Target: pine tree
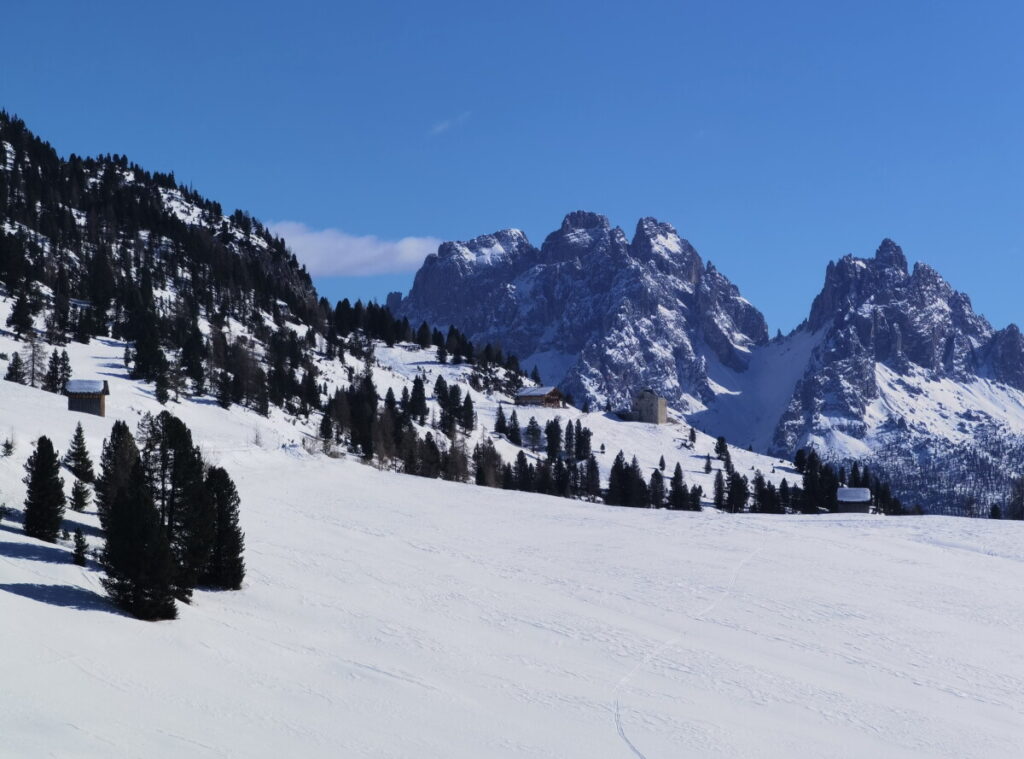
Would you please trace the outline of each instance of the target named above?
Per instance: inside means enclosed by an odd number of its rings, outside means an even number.
[[[541,441],[542,433],[540,426],[535,417],[530,417],[526,430],[526,440],[533,453],[539,450]]]
[[[205,483],[206,489],[212,497],[216,518],[216,525],[212,550],[209,561],[203,576],[203,581],[216,587],[235,590],[240,588],[245,575],[244,554],[244,536],[239,525],[239,512],[240,500],[233,482],[227,472],[219,467],[211,467],[207,473]]]
[[[101,581],[104,588],[116,605],[139,618],[149,620],[172,619],[177,616],[173,589],[174,561],[140,462],[136,457],[122,487],[114,493],[108,506],[109,514],[105,546],[101,562],[106,575]]]
[[[660,457],[658,466],[659,470],[663,473],[665,471],[666,465],[665,459],[663,455]]]
[[[24,514],[24,530],[27,535],[52,543],[57,541],[64,514],[66,502],[63,490],[63,481],[59,475],[59,462],[51,441],[45,436],[41,436],[25,466],[26,476],[23,480],[27,487]]]
[[[714,481],[713,502],[716,509],[722,510],[724,509],[726,500],[725,495],[725,481],[721,470],[717,470]]]
[[[106,531],[108,517],[110,510],[120,491],[126,487],[135,462],[139,457],[139,452],[135,441],[125,422],[119,420],[113,424],[110,437],[104,442],[100,460],[100,472],[95,481],[95,500],[101,525]]]
[[[24,363],[19,353],[14,353],[9,362],[4,379],[8,381],[15,382],[23,385],[27,384]]]
[[[47,370],[43,378],[42,385],[42,389],[47,392],[56,393],[62,392],[63,388],[60,383],[60,360],[58,351],[55,348],[51,353],[49,358]]]
[[[542,384],[542,379],[537,366],[534,366],[532,370],[530,375],[530,379],[538,385],[538,386]]]
[[[705,459],[704,472],[709,474],[712,470],[712,466],[710,454],[707,454]]]
[[[508,422],[508,439],[514,446],[522,446],[522,433],[518,419],[517,412],[513,409]]]
[[[670,483],[668,501],[670,509],[679,510],[688,508],[688,493],[686,488],[681,465],[677,462]]]
[[[689,442],[693,445],[696,441],[697,437],[695,428],[691,426],[689,429]]]
[[[74,550],[72,559],[74,564],[81,566],[86,566],[87,550],[87,543],[80,528],[76,528],[74,535]]]
[[[650,504],[652,508],[662,508],[666,505],[665,500],[666,496],[664,483],[664,479],[659,469],[655,469],[651,474],[648,486]]]
[[[28,384],[32,387],[41,386],[45,371],[44,367],[45,357],[44,346],[34,331],[30,331],[25,336],[22,354],[25,378]]]
[[[717,437],[714,449],[715,455],[720,459],[725,459],[729,454],[728,445],[724,436]]]
[[[90,484],[95,481],[93,466],[86,444],[82,424],[79,422],[64,458],[64,463],[76,478]]]
[[[154,389],[154,396],[157,402],[162,405],[166,405],[170,399],[168,371],[166,368],[161,368],[156,373]]]
[[[72,377],[72,369],[69,357],[66,350],[62,350],[59,361],[58,382],[58,388],[57,392],[63,392],[67,384]]]
[[[76,479],[72,485],[71,506],[72,510],[79,512],[84,512],[90,501],[91,497],[89,488],[82,480]]]
[[[183,422],[164,410],[144,430],[140,428],[140,439],[143,444],[141,458],[161,524],[165,530],[175,564],[174,591],[177,598],[187,602],[207,565],[215,540],[216,513],[212,498],[204,483],[202,458],[192,441],[191,433]]]
[[[471,430],[475,427],[476,417],[473,404],[468,390],[462,402],[461,411],[459,421],[461,427],[465,430]]]
[[[14,304],[6,322],[7,326],[11,327],[16,336],[19,340],[33,329],[33,323],[31,307],[28,298],[27,287],[23,287],[19,291]]]
[[[506,435],[508,431],[508,423],[504,413],[503,406],[499,404],[496,416],[494,428],[494,433],[501,435]]]
[[[562,449],[562,429],[558,417],[547,422],[544,429],[547,457],[549,461],[557,460]]]
[[[414,378],[409,404],[409,415],[413,418],[419,420],[421,424],[425,421],[428,414],[428,409],[423,379],[419,375]]]

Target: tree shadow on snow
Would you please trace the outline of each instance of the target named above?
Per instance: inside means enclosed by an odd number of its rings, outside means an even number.
[[[119,615],[121,614],[105,597],[92,591],[69,585],[56,585],[21,583],[12,583],[8,584],[0,584],[0,590],[37,601],[60,607],[91,611],[102,611]]]
[[[24,559],[51,563],[68,564],[71,560],[71,553],[56,547],[31,543],[13,543],[5,541],[0,541],[0,556],[11,558]]]

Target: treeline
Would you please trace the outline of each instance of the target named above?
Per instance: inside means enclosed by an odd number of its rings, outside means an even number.
[[[824,462],[814,449],[800,449],[795,454],[794,465],[801,478],[792,484],[784,477],[777,487],[759,470],[749,479],[735,470],[726,439],[718,436],[715,447],[715,455],[722,463],[722,467],[716,471],[712,499],[716,508],[733,513],[742,512],[783,514],[788,513],[819,514],[823,511],[833,512],[838,510],[837,492],[839,487],[866,488],[871,490],[876,509],[887,515],[903,514],[904,510],[898,498],[894,497],[888,483],[858,462],[853,462],[849,470],[845,466]],[[710,454],[705,462],[705,472],[710,473],[713,469]]]
[[[224,468],[206,465],[185,423],[165,411],[156,416],[146,414],[139,423],[136,438],[123,421],[115,422],[101,453],[99,473],[95,471],[79,424],[63,463],[74,477],[71,508],[83,512],[90,500],[89,485],[94,487],[95,504],[105,541],[99,560],[105,575],[101,583],[115,605],[142,619],[170,619],[176,617],[176,600],[189,602],[195,587],[239,589],[244,577],[244,537],[239,525],[239,498],[233,482]],[[67,501],[60,472],[61,463],[51,441],[43,435],[26,463],[26,495],[23,525],[27,535],[53,543],[60,537]],[[73,560],[86,564],[86,542],[80,530],[75,531]]]

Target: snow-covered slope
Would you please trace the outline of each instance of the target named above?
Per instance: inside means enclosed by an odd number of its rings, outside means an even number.
[[[0,523],[0,756],[135,756],[474,757],[716,756],[725,757],[1016,757],[1024,750],[1024,663],[1019,644],[1024,534],[1018,524],[932,518],[754,516],[635,510],[410,477],[303,451],[303,424],[275,413],[268,419],[238,407],[226,411],[202,399],[169,405],[190,426],[206,457],[228,469],[239,486],[247,545],[248,580],[240,592],[198,594],[173,623],[142,623],[114,612],[101,595],[97,567],[75,568],[67,545],[46,545],[24,537],[15,518]],[[17,510],[23,498],[22,467],[32,439],[47,433],[62,450],[80,420],[95,457],[114,417],[133,422],[156,405],[150,388],[123,378],[119,342],[67,346],[78,373],[111,381],[107,419],[67,413],[62,397],[0,381],[0,437],[15,436],[15,456],[0,459],[0,497]],[[679,429],[619,423],[591,413],[596,444],[618,439],[651,466]],[[377,380],[397,382],[430,360],[422,351],[378,348]],[[68,526],[81,525],[97,546],[96,515],[68,513]],[[762,458],[736,450],[739,471]],[[496,401],[478,400],[483,426]],[[426,365],[455,379],[461,368]]]

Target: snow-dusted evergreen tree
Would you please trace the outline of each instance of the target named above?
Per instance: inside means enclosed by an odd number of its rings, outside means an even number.
[[[25,466],[26,476],[23,481],[27,485],[24,514],[24,530],[27,535],[49,542],[55,542],[59,534],[64,514],[66,501],[63,489],[63,481],[59,475],[59,462],[51,441],[48,437],[41,435]]]
[[[84,436],[84,431],[80,421],[76,426],[75,432],[71,440],[67,451],[64,457],[64,463],[76,478],[87,483],[92,483],[96,480],[91,459]]]

